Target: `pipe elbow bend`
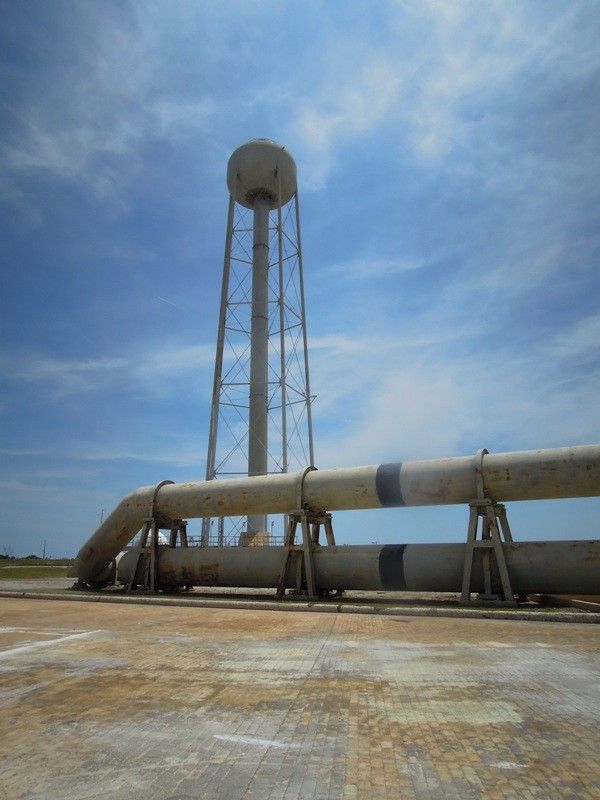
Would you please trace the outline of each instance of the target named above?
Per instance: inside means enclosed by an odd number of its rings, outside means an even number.
[[[118,554],[131,540],[141,528],[145,520],[153,516],[156,496],[161,487],[172,481],[163,481],[157,485],[140,487],[125,496],[84,544],[77,555],[73,571],[80,583],[91,586],[107,585],[112,576],[112,562]]]

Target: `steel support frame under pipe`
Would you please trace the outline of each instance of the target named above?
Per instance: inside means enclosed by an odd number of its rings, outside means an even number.
[[[469,504],[469,520],[461,596],[461,603],[467,605],[471,600],[471,577],[475,550],[481,549],[484,583],[483,591],[478,594],[477,599],[510,606],[516,605],[502,545],[503,541],[508,543],[513,541],[504,505],[495,503],[489,497],[474,501]],[[493,572],[495,564],[500,582],[500,594],[496,593],[493,586]],[[481,519],[481,539],[476,538]]]
[[[319,546],[320,530],[323,525],[328,546],[335,547],[335,540],[331,515],[325,512],[315,514],[305,510],[291,512],[287,518],[286,532],[284,542],[284,556],[276,587],[276,596],[282,598],[285,592],[287,575],[292,564],[294,552],[298,554],[296,565],[297,572],[296,579],[296,591],[300,592],[302,588],[308,597],[314,599],[320,595],[317,589],[314,554],[315,548]],[[302,533],[302,542],[301,546],[296,545],[295,538],[298,525]],[[338,590],[338,596],[342,593]]]
[[[461,603],[465,605],[470,603],[471,593],[471,579],[475,550],[480,549],[481,553],[484,581],[484,591],[478,595],[478,600],[511,606],[516,605],[502,545],[502,536],[505,542],[513,542],[504,504],[495,503],[486,492],[483,471],[483,458],[490,453],[486,448],[482,448],[475,454],[475,470],[477,498],[469,503],[470,512],[461,593]],[[500,584],[500,595],[493,591],[493,565],[497,568]],[[481,540],[477,539],[480,518],[481,520]],[[491,560],[494,555],[494,564]]]
[[[159,565],[160,550],[159,541],[159,532],[161,527],[158,519],[150,518],[145,521],[141,532],[139,545],[136,555],[136,562],[131,574],[131,579],[126,586],[126,592],[130,593],[137,585],[146,591],[155,592],[159,589],[157,580]],[[181,548],[188,548],[187,520],[178,520],[173,522],[168,526],[169,534],[169,548],[176,548],[178,539]],[[145,562],[144,574],[138,578],[139,565],[145,552],[149,552],[150,556]]]

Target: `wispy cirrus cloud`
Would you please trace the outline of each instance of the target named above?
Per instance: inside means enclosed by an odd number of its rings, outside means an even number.
[[[45,449],[39,448],[27,448],[15,447],[11,448],[3,447],[0,450],[0,456],[9,457],[28,457],[42,455],[46,453]]]
[[[478,339],[488,334],[484,324],[472,329],[453,330],[451,323],[443,330],[428,334],[428,324],[415,328],[413,342],[390,332],[387,339],[379,340],[363,336],[331,336],[313,344],[313,373],[320,391],[314,406],[320,464],[330,466],[377,462],[385,459],[439,457],[457,454],[476,446],[507,447],[509,441],[518,440],[522,448],[591,442],[600,439],[596,397],[600,396],[600,369],[580,373],[580,363],[600,362],[597,314],[566,327],[547,339],[529,343],[525,350],[501,346],[483,351],[476,346]]]
[[[393,128],[395,135],[385,146],[409,150],[416,158],[437,163],[450,153],[479,148],[494,160],[506,152],[503,140],[515,101],[526,104],[528,91],[535,89],[537,103],[568,81],[594,75],[600,62],[594,31],[598,27],[591,4],[564,7],[557,13],[547,12],[533,4],[510,5],[500,2],[487,3],[484,9],[476,0],[454,3],[426,0],[420,3],[397,2],[397,13],[391,13],[386,23],[396,36],[369,49],[368,45],[357,46],[351,36],[327,54],[327,66],[322,65],[311,96],[301,99],[289,132],[298,141],[310,169],[309,187],[323,187],[335,163],[335,149],[356,141],[384,128]],[[586,17],[589,21],[584,37],[581,32]],[[505,106],[500,114],[495,102]]]
[[[392,276],[429,266],[432,262],[428,260],[408,259],[400,256],[396,258],[375,258],[370,256],[363,258],[354,258],[324,267],[319,270],[321,276],[324,274],[331,277],[340,276],[349,281],[356,280],[371,280],[379,278]]]
[[[200,473],[200,468],[204,469],[204,456],[199,446],[167,446],[157,447],[147,442],[132,443],[130,447],[125,447],[119,442],[106,442],[101,445],[83,441],[60,452],[60,457],[70,461],[77,461],[113,464],[117,462],[126,462],[169,465],[176,467],[193,468],[195,472]]]
[[[335,74],[329,82],[317,85],[316,102],[312,99],[302,102],[294,120],[294,138],[299,139],[311,155],[308,165],[308,172],[303,178],[314,188],[323,187],[332,163],[334,145],[365,134],[377,128],[391,111],[398,100],[401,87],[409,78],[412,71],[411,67],[389,62],[383,58],[377,57],[365,65],[352,65],[350,77],[346,74],[342,80]]]
[[[549,348],[558,358],[566,360],[577,365],[591,361],[600,361],[600,314],[593,314],[584,317],[576,322],[570,329],[553,335],[549,344]]]
[[[166,345],[161,343],[149,348],[129,353],[125,356],[103,356],[87,359],[63,359],[30,353],[0,355],[0,364],[5,380],[12,383],[37,384],[45,387],[54,399],[95,391],[119,388],[122,392],[140,386],[151,393],[159,392],[162,396],[172,381],[184,379],[196,374],[197,370],[209,368],[214,362],[214,346],[207,344],[194,344]],[[177,390],[171,385],[172,392]]]
[[[83,33],[81,46],[73,45],[59,75],[55,64],[35,82],[29,81],[26,70],[14,70],[12,76],[21,91],[14,94],[4,108],[8,131],[0,140],[0,154],[6,188],[6,198],[22,205],[24,200],[19,180],[38,174],[84,186],[101,199],[122,202],[125,188],[140,168],[139,150],[147,143],[158,140],[174,142],[207,133],[216,108],[215,97],[201,88],[177,92],[167,89],[164,81],[169,61],[163,49],[165,31],[152,26],[152,14],[141,12],[132,15],[121,9],[116,14],[101,14],[90,5],[73,9],[73,25]],[[30,33],[33,47],[41,32],[32,27]],[[59,35],[62,17],[53,18]],[[41,52],[48,50],[47,41],[39,42]]]

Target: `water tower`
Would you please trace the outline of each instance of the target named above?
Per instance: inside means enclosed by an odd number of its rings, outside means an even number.
[[[268,139],[254,139],[235,150],[228,161],[227,182],[230,196],[228,214],[206,470],[206,480],[246,475],[253,476],[302,469],[314,463],[304,288],[296,168],[293,158],[284,147]],[[245,518],[202,520],[201,544],[266,544],[272,539],[265,515],[252,515]]]

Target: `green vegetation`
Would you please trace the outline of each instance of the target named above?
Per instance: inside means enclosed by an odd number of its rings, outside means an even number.
[[[0,580],[11,580],[60,578],[66,577],[69,566],[73,563],[72,559],[43,559],[36,556],[29,556],[25,558],[2,558],[0,561]]]

